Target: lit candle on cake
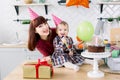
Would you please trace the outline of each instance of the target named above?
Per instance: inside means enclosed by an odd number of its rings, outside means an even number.
[[[96,35],[95,40],[95,46],[98,46],[98,37]]]

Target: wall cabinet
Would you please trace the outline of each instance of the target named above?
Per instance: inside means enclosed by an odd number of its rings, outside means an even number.
[[[10,48],[7,48],[3,47],[5,48],[0,48],[0,80],[4,80],[2,79],[7,75],[18,65],[22,62],[28,59],[33,59],[31,60],[37,59],[42,57],[42,55],[37,51],[32,51],[32,52],[28,50],[29,49],[22,47],[24,48],[20,47],[22,48],[12,48],[14,47]]]
[[[0,48],[0,68],[1,76],[1,80],[3,80],[4,77],[9,73],[19,64],[23,61],[24,61],[25,58],[24,49],[18,48]]]

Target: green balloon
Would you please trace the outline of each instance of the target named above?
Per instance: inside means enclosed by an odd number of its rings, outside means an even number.
[[[81,40],[86,41],[90,41],[91,40],[94,33],[94,29],[93,25],[89,22],[87,21],[86,21],[82,22],[82,23],[78,25],[77,30],[77,35]]]

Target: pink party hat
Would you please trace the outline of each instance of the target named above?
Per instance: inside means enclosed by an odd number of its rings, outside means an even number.
[[[54,15],[52,13],[52,17],[54,22],[57,27],[58,25],[62,20]]]
[[[31,8],[29,8],[29,12],[30,14],[31,20],[33,20],[39,16],[38,14],[34,12]]]

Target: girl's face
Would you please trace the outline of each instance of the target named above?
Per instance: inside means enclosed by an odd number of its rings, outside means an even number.
[[[47,23],[42,23],[44,24],[41,24],[37,27],[35,29],[36,33],[37,33],[42,37],[47,37],[49,34],[49,27]]]
[[[66,25],[61,24],[59,25],[58,25],[57,29],[57,33],[59,37],[63,37],[64,35],[64,37],[68,35],[68,26]]]

